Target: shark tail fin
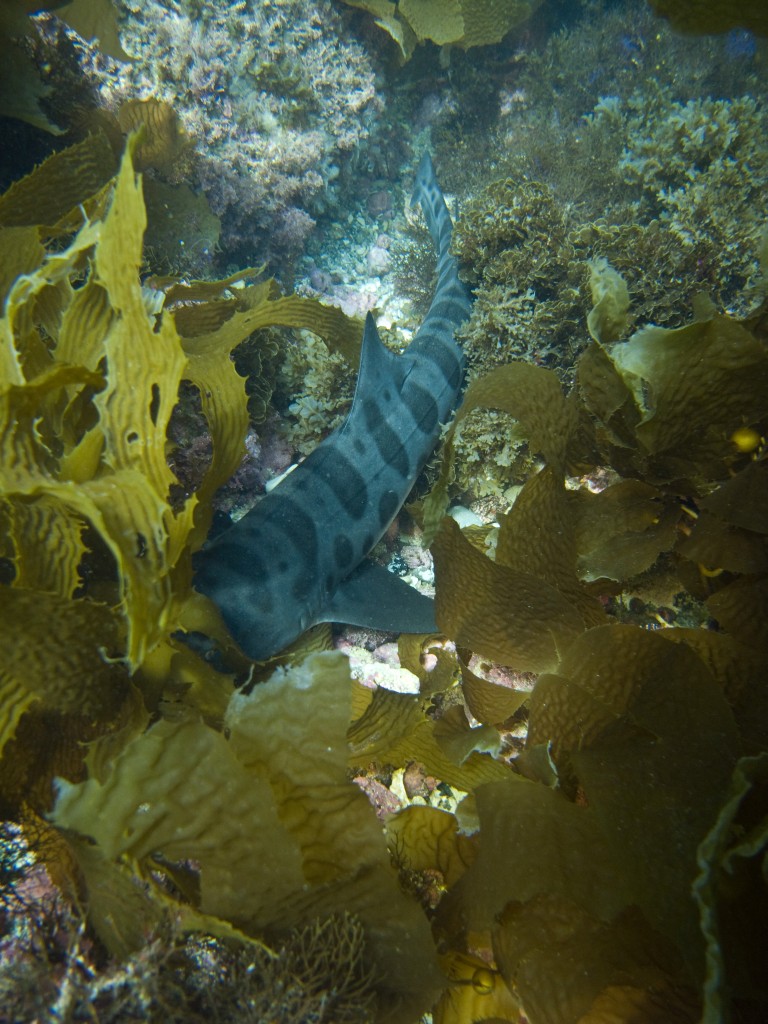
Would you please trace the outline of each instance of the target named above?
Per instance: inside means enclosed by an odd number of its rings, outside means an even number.
[[[426,150],[420,163],[416,178],[412,199],[412,204],[421,204],[430,233],[439,256],[443,256],[449,249],[452,230],[452,221],[435,173],[430,153]]]

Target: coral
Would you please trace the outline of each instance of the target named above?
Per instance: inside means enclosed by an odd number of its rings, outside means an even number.
[[[479,371],[523,356],[539,364],[574,355],[573,328],[580,318],[582,289],[586,270],[570,234],[567,214],[548,186],[537,182],[518,182],[506,178],[488,185],[468,203],[457,225],[454,247],[462,267],[479,280],[472,320],[463,332],[470,367]]]

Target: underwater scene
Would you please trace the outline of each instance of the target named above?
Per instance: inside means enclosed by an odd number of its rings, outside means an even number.
[[[329,0],[1,0],[0,26],[0,1023],[195,1024],[764,1024],[768,1019],[768,3],[760,0]]]

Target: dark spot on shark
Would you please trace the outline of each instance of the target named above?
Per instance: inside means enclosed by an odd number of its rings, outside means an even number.
[[[428,391],[412,380],[404,391],[403,398],[405,403],[419,430],[426,434],[431,434],[436,428],[438,421],[438,410],[436,401]]]
[[[441,295],[430,308],[429,313],[429,317],[430,323],[433,319],[441,319],[445,321],[451,322],[455,314],[454,303],[451,298]]]
[[[366,398],[362,407],[366,421],[366,425],[370,431],[379,454],[386,464],[403,476],[407,476],[411,470],[411,461],[399,438],[386,421],[376,401],[372,398]]]
[[[410,462],[407,450],[394,430],[386,424],[382,424],[374,436],[377,449],[383,461],[397,472],[401,477],[406,478],[410,471]]]
[[[462,367],[460,359],[454,350],[446,346],[435,346],[431,351],[431,355],[434,362],[451,388],[458,388],[461,381],[462,371]]]
[[[384,420],[381,410],[376,402],[371,398],[366,398],[363,404],[363,408],[366,427],[371,434],[374,434]]]
[[[403,477],[407,477],[410,471],[410,460],[407,452],[396,432],[386,421],[377,403],[372,399],[366,399],[364,405],[365,421],[378,452],[385,464],[393,468]]]
[[[354,520],[359,520],[364,516],[367,506],[368,492],[365,480],[346,456],[333,446],[325,448],[322,459],[315,460],[314,470],[331,490],[344,512]]]
[[[316,526],[310,515],[292,498],[280,495],[275,491],[272,503],[272,513],[271,520],[274,528],[282,533],[285,539],[301,557],[304,563],[312,564],[317,560],[318,540]],[[242,552],[239,560],[242,564]],[[248,571],[252,571],[250,565]]]

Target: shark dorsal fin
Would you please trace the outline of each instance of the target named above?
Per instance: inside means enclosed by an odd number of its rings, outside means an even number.
[[[399,393],[412,361],[405,355],[399,355],[386,347],[380,338],[372,313],[366,315],[358,378],[350,414],[350,418],[366,398],[377,396],[383,386],[387,385]]]

